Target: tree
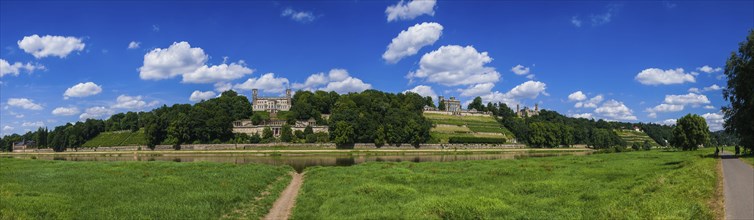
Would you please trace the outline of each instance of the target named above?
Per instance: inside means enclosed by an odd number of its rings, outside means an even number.
[[[353,145],[354,143],[354,139],[355,133],[352,125],[348,123],[343,121],[340,121],[335,124],[335,129],[333,134],[334,140],[334,142],[338,148],[348,147]]]
[[[728,79],[727,86],[723,91],[723,97],[730,102],[730,106],[723,107],[724,117],[725,121],[724,126],[727,132],[738,135],[739,139],[739,144],[753,152],[754,152],[754,57],[754,29],[751,29],[745,42],[741,42],[739,45],[738,53],[732,52],[726,63],[725,69],[724,73]]]
[[[438,110],[443,111],[447,110],[446,109],[446,106],[444,100],[440,100],[438,106]]]
[[[148,114],[152,116],[145,116],[147,117],[144,131],[147,145],[150,149],[154,149],[156,145],[160,144],[166,139],[167,135],[167,131],[168,125],[167,120],[163,117],[157,117],[152,114]]]
[[[293,140],[293,136],[291,126],[287,124],[286,124],[282,126],[281,131],[280,137],[281,141],[286,142],[290,142]]]
[[[425,104],[430,107],[436,107],[436,106],[431,96],[426,96],[425,99]]]
[[[383,126],[380,126],[377,130],[376,138],[375,139],[374,143],[377,148],[383,147],[386,142],[386,137],[385,130]]]
[[[632,143],[631,149],[632,148],[634,150],[639,150],[641,148],[638,143]]]
[[[709,145],[709,129],[704,118],[695,114],[688,114],[677,120],[676,126],[673,130],[673,137],[671,143],[674,147],[681,148],[684,150],[696,150],[700,146]]]
[[[478,97],[477,95],[477,97],[473,99],[473,101],[469,104],[467,108],[468,110],[475,109],[479,111],[485,111],[485,108],[482,102],[482,101],[481,97]]]
[[[268,140],[274,138],[273,135],[273,133],[270,127],[265,127],[263,130],[262,138],[266,140]]]
[[[642,148],[644,150],[651,150],[651,146],[652,147],[649,142],[650,141],[645,140],[643,143]]]
[[[259,125],[263,120],[262,116],[260,114],[256,113],[254,113],[251,118],[252,124],[255,125]]]

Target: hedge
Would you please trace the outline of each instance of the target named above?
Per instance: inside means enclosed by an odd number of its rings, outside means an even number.
[[[471,137],[455,136],[449,138],[449,143],[464,143],[485,144],[503,144],[507,141],[506,140],[505,138],[501,138],[479,137]]]

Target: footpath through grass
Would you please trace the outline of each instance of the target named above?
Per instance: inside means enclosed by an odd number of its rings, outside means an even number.
[[[279,193],[287,184],[290,178],[287,173],[293,171],[290,167],[253,164],[207,163],[203,162],[189,163],[165,162],[80,162],[32,160],[0,158],[0,219],[200,219],[217,219],[223,216],[243,216],[254,219],[264,216]]]
[[[707,149],[693,152],[642,151],[638,152],[509,160],[411,163],[369,163],[348,167],[315,167],[307,170],[306,179],[292,216],[296,219],[524,219],[530,218],[541,219],[711,219],[716,216],[711,207],[716,199],[715,194],[718,178],[716,171],[717,159],[708,156],[715,150]]]

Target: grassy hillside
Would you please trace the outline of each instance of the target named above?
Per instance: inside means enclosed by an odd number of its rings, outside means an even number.
[[[107,132],[103,132],[99,134],[99,135],[83,144],[82,147],[101,147],[118,146],[141,145],[146,145],[146,141],[143,128],[135,132],[125,131]]]
[[[430,113],[424,113],[424,116],[428,119],[435,125],[430,132],[432,137],[429,143],[448,143],[448,139],[455,136],[466,137],[504,137],[509,140],[514,139],[514,135],[506,129],[492,117],[476,116],[455,116]]]
[[[658,144],[645,133],[643,132],[638,132],[631,130],[616,130],[616,132],[622,139],[628,143],[628,146],[630,146],[634,143],[638,143],[640,145],[644,143],[644,141],[648,141],[653,147],[659,147],[660,145]]]

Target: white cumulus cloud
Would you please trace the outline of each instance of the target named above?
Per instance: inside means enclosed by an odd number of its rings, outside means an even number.
[[[116,102],[112,107],[112,108],[123,109],[142,109],[145,107],[155,106],[158,102],[157,101],[153,101],[149,103],[145,101],[144,101],[142,96],[135,96],[121,95],[117,97]]]
[[[432,16],[434,15],[434,9],[436,4],[436,0],[411,0],[407,2],[402,0],[395,5],[388,6],[385,11],[387,18],[388,22],[400,20],[409,20],[425,14]]]
[[[286,8],[281,12],[281,16],[284,17],[288,17],[295,21],[302,23],[308,23],[313,21],[316,19],[316,15],[315,17],[312,12],[301,11],[297,11],[291,8]]]
[[[41,37],[35,34],[30,36],[26,36],[21,40],[17,42],[18,46],[27,53],[31,54],[37,59],[49,56],[56,56],[64,59],[69,54],[74,51],[81,51],[86,47],[81,38],[72,37],[56,36],[46,35]]]
[[[706,121],[710,130],[713,131],[718,131],[723,129],[724,119],[724,115],[721,113],[706,113],[701,116],[706,120]]]
[[[281,78],[276,78],[274,73],[267,73],[258,78],[250,78],[246,81],[240,84],[237,84],[233,86],[234,89],[243,90],[247,90],[258,89],[264,92],[271,93],[280,93],[284,91],[289,83],[288,79],[280,77]]]
[[[491,89],[494,87],[494,83],[483,83],[481,84],[477,84],[467,87],[469,88],[464,89],[460,89],[457,91],[461,92],[460,96],[468,97],[472,97],[479,96],[481,95],[490,93]]]
[[[130,49],[135,49],[140,48],[140,46],[141,42],[131,41],[128,46],[127,48]]]
[[[698,69],[696,70],[707,73],[711,73],[718,72],[722,71],[722,69],[723,68],[719,67],[714,68],[707,65],[704,66],[696,68]]]
[[[708,98],[705,95],[692,93],[687,93],[689,94],[681,95],[666,95],[665,100],[664,98],[664,103],[668,104],[677,105],[687,105],[698,106],[704,104],[709,104],[710,102]]]
[[[202,48],[192,48],[188,42],[182,41],[184,42],[174,42],[169,48],[157,48],[147,53],[144,57],[143,66],[139,68],[140,74],[140,78],[146,80],[158,80],[172,78],[178,75],[192,72],[203,66],[208,59],[208,55],[205,54]]]
[[[17,76],[21,73],[22,69],[28,73],[32,73],[36,70],[44,70],[47,69],[43,66],[38,64],[34,64],[28,63],[24,64],[20,62],[16,62],[12,64],[11,64],[7,61],[3,59],[0,59],[0,77],[2,77],[6,75],[10,75]]]
[[[35,121],[37,122],[23,122],[21,126],[24,127],[44,127],[44,122],[40,121]]]
[[[7,125],[5,125],[2,130],[5,132],[9,132],[13,130],[14,128],[14,127]]]
[[[577,91],[573,93],[572,93],[568,96],[568,100],[571,101],[583,101],[587,99],[587,96],[581,91]]]
[[[434,44],[439,39],[442,34],[443,26],[437,23],[431,22],[429,23],[426,22],[414,25],[403,31],[396,37],[392,41],[387,47],[387,50],[383,53],[382,58],[389,63],[396,63],[402,59],[402,58],[416,54],[421,48]]]
[[[252,74],[253,70],[248,68],[243,60],[242,60],[237,63],[225,64],[210,66],[204,65],[200,67],[192,72],[187,73],[183,74],[183,83],[214,83],[221,82],[230,81],[244,77],[245,75]]]
[[[196,90],[191,93],[189,100],[194,102],[198,102],[202,100],[208,100],[212,98],[216,97],[217,94],[215,92],[211,91],[202,92],[198,90]]]
[[[68,116],[75,115],[80,113],[79,109],[75,107],[57,107],[59,108],[55,108],[52,112],[53,115],[62,116]]]
[[[605,102],[598,108],[594,112],[610,120],[621,120],[628,121],[637,120],[637,117],[633,115],[632,110],[625,105],[621,102],[612,99]]]
[[[438,83],[448,86],[465,85],[495,82],[499,81],[501,75],[492,67],[484,66],[492,61],[487,52],[478,52],[474,47],[470,46],[463,47],[456,45],[443,46],[436,50],[423,55],[420,61],[420,68],[414,72],[410,72],[407,76],[409,79],[424,78],[429,82]]]
[[[87,82],[83,83],[79,83],[69,88],[63,93],[64,99],[68,99],[71,97],[85,97],[94,95],[98,94],[102,91],[102,87],[92,82]]]
[[[424,97],[428,96],[433,98],[433,101],[437,101],[437,97],[438,97],[434,90],[433,90],[431,86],[423,85],[419,85],[409,90],[405,90],[404,93],[409,92],[417,93],[423,97]]]
[[[696,82],[695,77],[691,74],[685,73],[683,68],[671,69],[665,70],[654,68],[650,68],[642,71],[636,75],[635,80],[639,81],[641,84],[648,85],[659,85],[680,84],[688,82]]]
[[[113,114],[115,112],[114,111],[108,108],[100,106],[95,107],[87,108],[84,113],[83,113],[79,116],[79,120],[83,121],[84,120],[92,118],[93,119],[103,119],[108,116]]]
[[[509,106],[513,106],[516,104],[520,103],[520,100],[525,99],[532,99],[537,98],[539,94],[548,95],[545,91],[546,87],[546,84],[538,81],[528,81],[523,83],[516,86],[507,92],[503,93],[498,91],[494,91],[488,94],[481,96],[484,103],[491,102],[495,103],[500,102],[507,104]]]
[[[329,91],[334,91],[338,93],[360,92],[372,88],[371,84],[365,83],[360,79],[351,76],[346,69],[335,69],[331,69],[328,74],[322,73],[317,73],[310,76],[307,79],[303,84],[299,83],[295,83],[291,86],[295,89],[298,89],[312,91],[318,90]]]
[[[598,95],[586,101],[582,101],[578,102],[574,105],[574,107],[579,108],[597,108],[597,105],[601,103],[604,99],[605,98],[601,95]]]
[[[25,98],[9,98],[7,102],[8,105],[14,107],[18,107],[23,109],[32,110],[42,110],[43,108],[42,106],[38,104],[33,102],[33,100]]]
[[[590,113],[581,113],[579,114],[573,114],[570,116],[574,118],[578,118],[593,119],[594,118],[592,114]]]
[[[523,66],[519,64],[511,68],[511,71],[517,75],[525,75],[530,73],[530,68],[528,67]]]

